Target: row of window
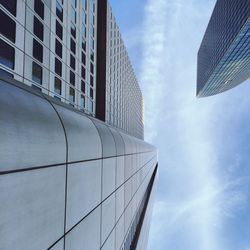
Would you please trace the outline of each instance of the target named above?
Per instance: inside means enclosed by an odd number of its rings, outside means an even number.
[[[37,16],[44,20],[44,3],[40,0],[34,0],[34,12],[38,15],[34,15],[33,20],[33,33],[35,37],[33,39],[33,48],[32,52],[33,58],[37,60],[32,62],[32,80],[41,86],[43,82],[43,68],[39,63],[43,63],[44,58],[43,53],[44,29],[44,26]],[[55,73],[59,76],[55,76],[54,83],[54,92],[61,97],[62,91],[62,82],[60,78],[62,75],[62,62],[58,58],[62,59],[63,51],[63,47],[61,42],[63,38],[63,28],[60,21],[63,21],[63,7],[62,9],[63,0],[57,0],[56,9],[56,16],[57,14],[56,25],[55,53],[58,57],[55,57]],[[0,25],[0,33],[12,42],[15,43],[16,39],[16,23],[11,17],[0,9],[0,21],[6,25]],[[72,21],[71,30],[70,49],[72,54],[70,54],[70,84],[74,86],[75,84],[75,77],[76,61],[75,57],[76,53],[76,27],[74,23],[76,23],[76,14],[74,14],[75,17]],[[0,40],[0,63],[13,70],[15,66],[15,49],[3,40]],[[84,80],[81,81],[81,90],[84,94],[86,91],[85,87],[86,71],[86,42],[83,38],[82,47],[82,59],[81,76]],[[4,1],[0,0],[0,2],[11,14],[16,15],[16,1]],[[90,85],[94,87],[94,52],[91,51],[90,59],[93,61],[90,64]],[[69,93],[69,101],[73,103],[75,102],[75,89],[70,86]],[[81,105],[83,109],[85,106],[85,98],[83,94],[81,97]],[[7,75],[13,77],[13,75],[1,69],[0,72],[1,75]],[[91,99],[94,99],[94,92],[93,88],[90,88],[89,93]],[[77,0],[72,0],[72,7],[76,8]],[[93,102],[92,104],[92,112],[93,110]]]

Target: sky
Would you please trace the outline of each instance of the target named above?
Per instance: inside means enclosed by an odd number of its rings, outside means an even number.
[[[250,250],[250,128],[250,84],[249,80],[233,89],[218,95],[211,97],[199,99],[195,97],[196,83],[197,52],[215,4],[215,0],[128,0],[124,1],[110,0],[115,15],[143,92],[145,108],[145,139],[158,147],[159,168],[148,250]]]

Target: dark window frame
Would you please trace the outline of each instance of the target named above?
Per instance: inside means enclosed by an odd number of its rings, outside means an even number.
[[[38,37],[42,42],[44,38],[44,27],[41,21],[35,16],[34,15],[33,26],[33,32],[37,38]]]
[[[40,65],[33,61],[32,64],[32,80],[37,83],[41,85],[42,85],[43,77],[43,69]],[[39,72],[37,71],[35,72],[34,70],[39,70]],[[39,78],[38,76],[37,72],[38,73],[39,73]],[[40,79],[40,81],[38,80],[36,79]]]
[[[1,64],[13,70],[14,70],[15,66],[15,51],[14,47],[13,47],[4,41],[5,40],[0,39],[0,64]]]
[[[34,10],[41,18],[42,19],[44,20],[44,3],[40,0],[34,0]]]
[[[16,39],[16,22],[8,15],[0,9],[0,24],[1,22],[0,29],[0,33],[12,42],[15,43]],[[3,24],[5,25],[2,25]]]

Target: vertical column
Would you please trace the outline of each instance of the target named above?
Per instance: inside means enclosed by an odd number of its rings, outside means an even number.
[[[106,84],[106,55],[107,27],[107,0],[98,0],[97,13],[97,64],[96,97],[96,118],[101,119],[99,120],[105,121],[105,110]]]

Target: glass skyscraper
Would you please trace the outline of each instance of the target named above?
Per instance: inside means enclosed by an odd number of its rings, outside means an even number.
[[[232,88],[246,80],[250,77],[250,4],[249,0],[242,0],[238,1],[232,0],[217,0],[215,7],[207,28],[198,53],[197,91],[197,96],[202,97],[214,95]]]
[[[46,249],[59,250],[122,250],[146,250],[158,165],[157,149],[143,140],[144,136],[142,114],[142,94],[126,49],[110,6],[107,0],[0,0],[0,134],[0,250],[42,250]]]

